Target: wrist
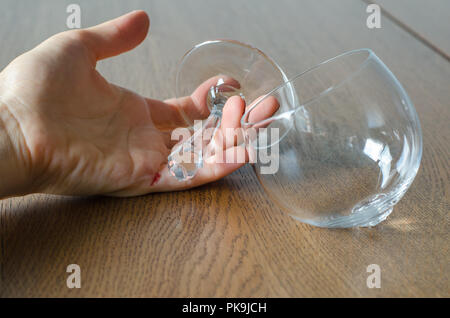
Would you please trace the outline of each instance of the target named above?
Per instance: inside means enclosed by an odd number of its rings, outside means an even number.
[[[31,167],[26,142],[22,132],[18,121],[5,103],[0,98],[0,199],[8,197],[28,194],[34,192],[32,189]]]

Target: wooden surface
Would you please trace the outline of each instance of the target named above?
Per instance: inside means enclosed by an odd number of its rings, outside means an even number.
[[[267,198],[250,167],[246,167],[218,182],[186,192],[157,194],[127,199],[101,198],[76,198],[36,195],[0,201],[0,297],[133,296],[165,297],[256,296],[282,297],[325,296],[449,296],[449,230],[450,64],[444,59],[390,20],[382,16],[382,29],[371,30],[366,27],[366,3],[359,0],[333,1],[189,1],[78,1],[82,10],[82,26],[89,26],[137,8],[145,9],[151,16],[150,37],[134,51],[101,63],[99,69],[109,80],[155,98],[166,98],[172,95],[176,62],[192,45],[208,39],[230,38],[250,43],[272,56],[292,75],[348,49],[371,47],[396,75],[407,91],[416,107],[423,129],[424,149],[421,167],[413,184],[387,221],[374,228],[331,230],[316,228],[297,222],[277,209]],[[34,2],[9,0],[1,2],[0,19],[0,36],[2,40],[0,67],[4,67],[14,56],[32,47],[52,34],[65,29],[66,5],[74,1],[46,1]],[[82,289],[68,289],[66,267],[73,263],[81,265]],[[381,289],[369,289],[366,285],[368,264],[379,264],[381,269]],[[450,21],[440,21],[448,32]],[[415,5],[421,7],[423,2],[415,1]]]
[[[428,1],[420,0],[397,0],[393,1],[389,0],[379,0],[375,1],[403,23],[436,46],[437,49],[450,56],[450,30],[448,21],[450,21],[450,1],[446,0],[432,0]]]

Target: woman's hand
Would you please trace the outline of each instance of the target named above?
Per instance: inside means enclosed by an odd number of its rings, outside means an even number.
[[[83,195],[97,194],[117,196],[132,196],[153,192],[185,189],[216,180],[232,172],[245,163],[217,163],[211,160],[189,181],[179,182],[169,174],[167,167],[167,157],[173,144],[170,131],[179,126],[187,126],[182,112],[191,120],[205,118],[209,112],[205,102],[205,96],[216,79],[205,82],[189,97],[165,102],[142,97],[135,93],[106,81],[95,69],[97,61],[131,50],[145,39],[149,26],[149,19],[144,11],[136,11],[91,28],[64,32],[51,37],[32,50],[18,57],[0,73],[0,179],[0,197],[38,192],[58,194]],[[231,97],[225,106],[221,129],[238,127],[246,104],[238,97]],[[225,142],[224,153],[237,145],[233,142]]]

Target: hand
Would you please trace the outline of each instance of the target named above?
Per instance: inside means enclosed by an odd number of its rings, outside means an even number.
[[[173,143],[170,139],[171,129],[186,125],[182,112],[191,120],[207,117],[209,112],[205,102],[207,91],[214,83],[215,79],[205,82],[191,96],[176,100],[161,101],[149,99],[123,88],[107,82],[95,69],[96,61],[120,54],[132,49],[145,39],[149,26],[149,19],[144,11],[136,11],[91,28],[64,32],[51,37],[32,50],[18,57],[0,73],[0,125],[0,133],[3,137],[0,141],[0,153],[10,154],[0,170],[3,175],[0,187],[0,196],[24,194],[36,192],[77,195],[99,194],[117,196],[132,196],[153,192],[185,189],[216,180],[232,172],[245,163],[219,163],[209,160],[193,179],[180,183],[168,173],[167,158]],[[221,129],[239,127],[239,121],[245,109],[245,103],[241,98],[234,96],[225,105]],[[236,146],[235,141],[228,141],[222,150],[226,152]],[[8,138],[5,142],[5,132]]]

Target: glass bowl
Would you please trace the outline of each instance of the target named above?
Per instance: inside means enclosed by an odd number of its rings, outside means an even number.
[[[413,105],[407,94],[397,79],[381,60],[368,48],[348,52],[326,61],[297,76],[276,88],[251,105],[240,120],[247,132],[248,146],[255,151],[254,169],[265,191],[277,206],[297,220],[320,227],[339,228],[362,226],[373,226],[384,220],[392,211],[394,206],[403,196],[411,184],[419,168],[422,152],[422,136],[419,121]],[[268,100],[274,98],[278,101],[278,109],[268,118],[257,121],[253,120],[264,108]],[[291,99],[293,89],[295,94]]]

